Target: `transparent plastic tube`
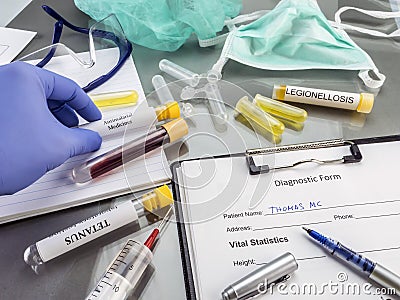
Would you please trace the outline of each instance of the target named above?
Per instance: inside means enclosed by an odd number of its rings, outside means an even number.
[[[257,94],[253,101],[256,105],[266,112],[278,117],[300,123],[305,121],[307,118],[307,112],[302,109],[267,97]]]
[[[29,246],[24,253],[24,260],[35,272],[39,266],[57,257],[111,232],[128,224],[136,221],[141,217],[147,214],[172,204],[173,198],[171,191],[165,184],[164,186],[157,188],[137,199],[131,201],[127,201],[75,224],[51,235]]]
[[[247,127],[250,130],[260,135],[270,142],[274,144],[280,144],[282,140],[282,135],[275,135],[268,131],[263,127],[254,122],[250,123],[248,117],[243,116],[241,113],[237,113],[236,115],[235,113],[235,120],[240,123]]]
[[[211,113],[215,116],[219,118],[225,122],[228,118],[227,110],[224,103],[223,99],[217,84],[213,83],[207,83],[205,87],[205,91],[208,99],[210,100],[209,103],[211,109]]]
[[[190,117],[193,113],[193,106],[189,103],[180,102],[176,102],[173,97],[170,90],[167,85],[163,76],[159,75],[155,75],[152,79],[152,83],[155,90],[162,105],[161,107],[156,107],[156,112],[158,120],[163,120],[168,118],[166,117],[161,117],[164,115],[159,112],[162,111],[167,111],[169,115],[173,115],[169,113],[172,107],[176,105],[179,111],[179,115],[174,118],[178,118],[181,114],[186,117]],[[178,113],[174,114],[177,115]]]
[[[161,103],[162,104],[166,104],[166,103],[175,101],[175,100],[171,93],[163,76],[159,75],[155,75],[152,79],[152,83],[155,90]]]
[[[253,122],[270,132],[274,135],[281,135],[283,132],[285,127],[283,123],[274,118],[249,101],[248,97],[246,96],[241,98],[236,105],[236,110],[240,113],[247,118],[250,123]]]
[[[86,298],[86,300],[126,300],[139,281],[145,270],[152,260],[153,255],[150,249],[144,245],[133,240],[128,240],[124,247],[115,258],[95,287]]]
[[[199,74],[197,74],[178,65],[166,59],[164,59],[159,62],[159,66],[160,70],[179,80],[181,80],[193,87],[197,86],[200,82],[200,78]]]
[[[170,143],[184,136],[188,133],[188,128],[187,124],[183,119],[179,118],[163,125],[159,128],[152,131],[147,134],[94,158],[74,168],[72,172],[73,180],[77,183],[86,183],[98,177],[105,175],[109,172],[121,166],[125,163],[133,160],[147,153],[163,146],[164,143]]]

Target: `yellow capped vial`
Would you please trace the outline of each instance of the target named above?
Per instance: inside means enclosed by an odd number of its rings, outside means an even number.
[[[248,97],[245,96],[239,100],[236,105],[236,110],[244,116],[250,121],[255,123],[270,132],[274,135],[281,135],[283,132],[285,127],[284,124],[262,110],[257,106],[249,101]]]
[[[158,121],[160,121],[170,119],[174,119],[179,118],[181,114],[179,104],[175,101],[171,101],[167,103],[156,107],[155,106],[155,110]]]
[[[159,187],[148,193],[142,196],[142,199],[141,199],[143,207],[148,211],[151,212],[154,210],[163,208],[172,204],[174,199],[173,198],[171,190],[166,185],[162,185],[164,186]]]
[[[122,105],[133,105],[137,103],[139,97],[137,92],[134,90],[129,90],[127,91],[121,91],[117,92],[105,93],[89,95],[92,100],[98,108],[104,107]]]
[[[370,93],[353,93],[329,90],[326,90],[286,85],[274,85],[273,94],[272,98],[279,100],[296,102],[322,106],[352,110],[363,113],[370,113],[373,107],[374,101],[374,95]]]
[[[304,122],[307,118],[307,112],[302,109],[270,98],[257,94],[254,99],[253,102],[264,111],[278,117],[289,120],[295,122],[300,122],[298,123]]]

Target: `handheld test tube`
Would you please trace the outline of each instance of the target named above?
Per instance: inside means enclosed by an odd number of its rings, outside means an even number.
[[[197,86],[200,82],[200,78],[199,74],[197,74],[178,65],[166,59],[162,59],[159,63],[159,69],[164,72],[177,79],[177,80],[181,80],[193,87]]]
[[[130,239],[125,245],[108,267],[103,275],[85,300],[124,300],[128,298],[137,285],[146,269],[151,262],[153,257],[152,251],[160,233],[163,231],[166,225],[172,211],[172,206],[157,228],[154,229],[147,239],[144,244],[138,242]]]
[[[132,201],[127,201],[91,217],[51,235],[29,246],[24,253],[24,261],[36,271],[38,266],[87,243],[119,228],[136,221],[141,217],[158,209],[169,206],[173,203],[173,196],[168,186],[164,185]]]
[[[237,103],[236,106],[236,110],[248,119],[251,124],[253,122],[260,126],[274,135],[281,135],[283,132],[285,127],[283,123],[274,118],[270,115],[262,110],[257,106],[250,102],[247,96],[243,96]]]
[[[264,111],[274,116],[294,122],[303,123],[307,118],[307,112],[302,109],[267,97],[257,94],[252,102],[259,107]]]
[[[168,87],[163,76],[159,75],[155,75],[152,79],[152,83],[155,90],[162,105],[157,107],[156,108],[156,114],[158,119],[160,120],[160,118],[167,119],[167,117],[164,117],[165,113],[163,112],[170,112],[167,114],[172,114],[177,115],[175,118],[179,117],[181,112],[184,117],[190,117],[193,112],[193,106],[189,103],[180,102],[179,104],[174,99],[169,88]]]
[[[123,164],[133,160],[147,153],[163,146],[164,143],[171,143],[188,134],[188,126],[185,120],[179,118],[162,125],[161,127],[150,132],[127,143],[90,160],[76,167],[72,171],[73,180],[77,183],[86,183],[115,169],[122,166]]]
[[[131,91],[125,91],[106,93],[97,94],[89,95],[90,97],[97,107],[101,108],[104,107],[122,105],[131,105],[136,104],[139,97],[137,92],[133,90],[129,90]]]
[[[351,93],[338,91],[318,89],[286,85],[274,85],[273,94],[273,98],[279,100],[303,103],[322,106],[352,110],[363,113],[370,113],[373,107],[374,101],[374,95],[370,93]]]
[[[117,109],[103,112],[103,117],[100,121],[89,122],[79,126],[81,128],[97,131],[103,138],[116,135],[123,135],[127,131],[135,130],[137,126],[129,126],[129,124],[132,124],[133,116],[135,124],[145,124],[144,120],[148,120],[146,115],[135,114],[135,117],[133,112],[132,107],[125,107],[123,108]],[[173,101],[175,102],[170,102],[164,105],[160,105],[154,108],[158,121],[168,120],[171,119],[175,119],[180,117],[180,109],[177,102]],[[191,106],[190,104],[187,105]]]

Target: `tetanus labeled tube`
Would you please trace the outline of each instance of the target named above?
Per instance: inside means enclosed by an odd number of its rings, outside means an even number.
[[[76,167],[72,170],[72,174],[73,180],[77,183],[86,183],[111,171],[121,166],[125,163],[135,159],[147,153],[163,146],[164,143],[171,143],[185,136],[188,132],[188,126],[185,120],[178,118],[161,126],[161,127],[150,132],[127,143],[90,160],[83,164]]]
[[[53,234],[29,246],[24,253],[24,259],[27,264],[31,266],[34,271],[42,264],[50,260],[70,251],[121,227],[136,221],[141,217],[158,209],[171,205],[173,202],[173,196],[168,186],[164,185],[132,201],[126,201],[120,204],[71,226]]]
[[[164,72],[177,79],[177,80],[181,80],[193,87],[197,86],[200,82],[200,78],[199,74],[197,74],[178,65],[166,59],[162,59],[159,63],[159,69]]]
[[[315,105],[338,108],[350,110],[355,110],[362,113],[370,113],[373,107],[374,101],[374,95],[369,93],[353,93],[329,90],[326,90],[286,85],[274,85],[273,94],[272,98],[279,100],[310,104]]]

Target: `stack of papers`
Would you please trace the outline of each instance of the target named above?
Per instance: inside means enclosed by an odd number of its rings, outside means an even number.
[[[101,148],[94,153],[73,157],[59,167],[49,172],[39,180],[31,186],[11,196],[0,196],[0,223],[3,223],[31,216],[45,213],[128,193],[129,192],[149,188],[169,181],[171,176],[164,152],[160,149],[152,152],[144,158],[138,159],[125,165],[123,169],[117,170],[109,175],[99,178],[89,184],[79,185],[73,182],[71,175],[72,169],[90,159],[119,146],[125,141],[130,140],[138,136],[145,134],[154,127],[156,116],[153,108],[148,107],[142,87],[132,58],[131,57],[114,77],[93,92],[97,93],[128,90],[136,90],[139,95],[138,105],[132,107],[133,117],[133,130],[126,136],[122,135],[104,138]],[[94,74],[104,74],[108,72],[104,67],[110,57],[115,57],[117,49],[105,49],[98,53],[98,63],[89,72],[81,72],[81,67],[74,63],[69,63],[70,57],[64,56],[55,58],[55,62],[47,68],[62,75],[69,74],[70,78],[83,85],[85,81],[97,78]],[[140,116],[140,121],[135,122],[135,116]]]
[[[6,64],[11,62],[26,46],[34,37],[36,34],[36,32],[27,31],[23,30],[8,28],[0,27],[0,65]]]

